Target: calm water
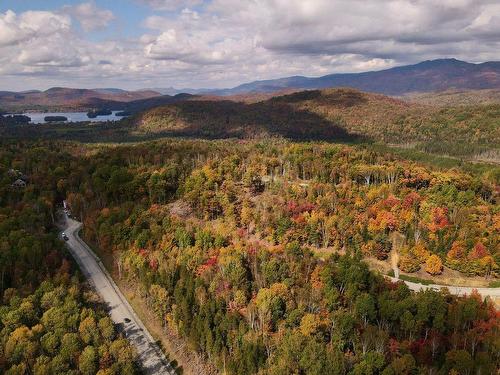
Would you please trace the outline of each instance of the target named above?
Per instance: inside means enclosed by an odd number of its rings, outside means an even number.
[[[87,117],[87,112],[39,112],[35,112],[25,113],[23,114],[31,118],[31,123],[38,124],[43,124],[47,122],[43,119],[47,116],[63,116],[68,118],[68,122],[73,122],[88,121],[92,122],[107,121],[117,121],[123,118],[115,115],[118,111],[113,111],[111,115],[103,116],[98,116],[95,118],[91,118]]]

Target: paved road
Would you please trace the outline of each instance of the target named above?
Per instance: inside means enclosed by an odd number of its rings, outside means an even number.
[[[74,220],[67,218],[64,231],[68,238],[67,244],[70,251],[85,275],[92,283],[97,291],[105,302],[109,305],[109,312],[112,320],[117,324],[122,324],[126,336],[136,349],[139,357],[140,362],[146,375],[171,374],[175,374],[175,372],[168,362],[156,343],[135,313],[110,276],[107,272],[99,259],[78,235],[78,232],[82,224]],[[128,324],[124,319],[129,319]]]
[[[408,281],[403,280],[393,277],[386,276],[394,282],[402,281],[412,290],[418,292],[418,291],[430,289],[435,290],[439,290],[444,288],[448,289],[451,294],[459,295],[470,294],[475,290],[483,297],[489,296],[493,298],[500,298],[500,288],[476,288],[472,287],[452,286],[448,286],[435,284],[425,285]]]

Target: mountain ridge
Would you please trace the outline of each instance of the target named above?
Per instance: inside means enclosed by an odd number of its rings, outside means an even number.
[[[210,94],[223,96],[253,92],[269,92],[292,88],[297,89],[318,89],[340,87],[350,87],[364,91],[396,96],[416,92],[426,92],[443,91],[451,89],[493,89],[500,88],[500,62],[492,61],[476,64],[450,58],[444,59],[427,60],[416,64],[400,66],[377,71],[369,71],[357,73],[337,73],[316,77],[295,76],[249,82],[232,88],[212,91]]]
[[[230,88],[216,89],[177,89],[173,87],[152,89],[165,94],[188,93],[198,95],[211,95],[228,96],[255,93],[270,93],[290,89],[298,90],[349,87],[364,91],[396,96],[414,93],[438,92],[453,89],[468,89],[472,90],[487,89],[500,89],[500,61],[489,61],[481,63],[471,63],[453,58],[445,58],[441,59],[427,60],[414,64],[398,66],[386,69],[353,73],[335,73],[317,77],[310,77],[299,75],[247,82]],[[391,82],[396,76],[397,84]],[[397,74],[406,75],[402,77]]]

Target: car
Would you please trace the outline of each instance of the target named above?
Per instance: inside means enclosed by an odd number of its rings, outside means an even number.
[[[125,318],[124,321],[125,323],[129,323],[132,321],[128,318]]]
[[[66,242],[67,241],[69,240],[68,236],[64,235],[63,238]]]

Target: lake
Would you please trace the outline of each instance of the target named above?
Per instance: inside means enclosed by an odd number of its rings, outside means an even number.
[[[80,122],[85,121],[90,122],[113,121],[118,121],[124,117],[116,116],[116,113],[121,111],[113,111],[111,115],[102,116],[98,116],[95,118],[90,118],[87,116],[87,112],[34,112],[24,113],[22,114],[31,118],[31,123],[36,124],[41,124],[48,123],[43,119],[47,116],[63,116],[68,118],[68,122]]]

